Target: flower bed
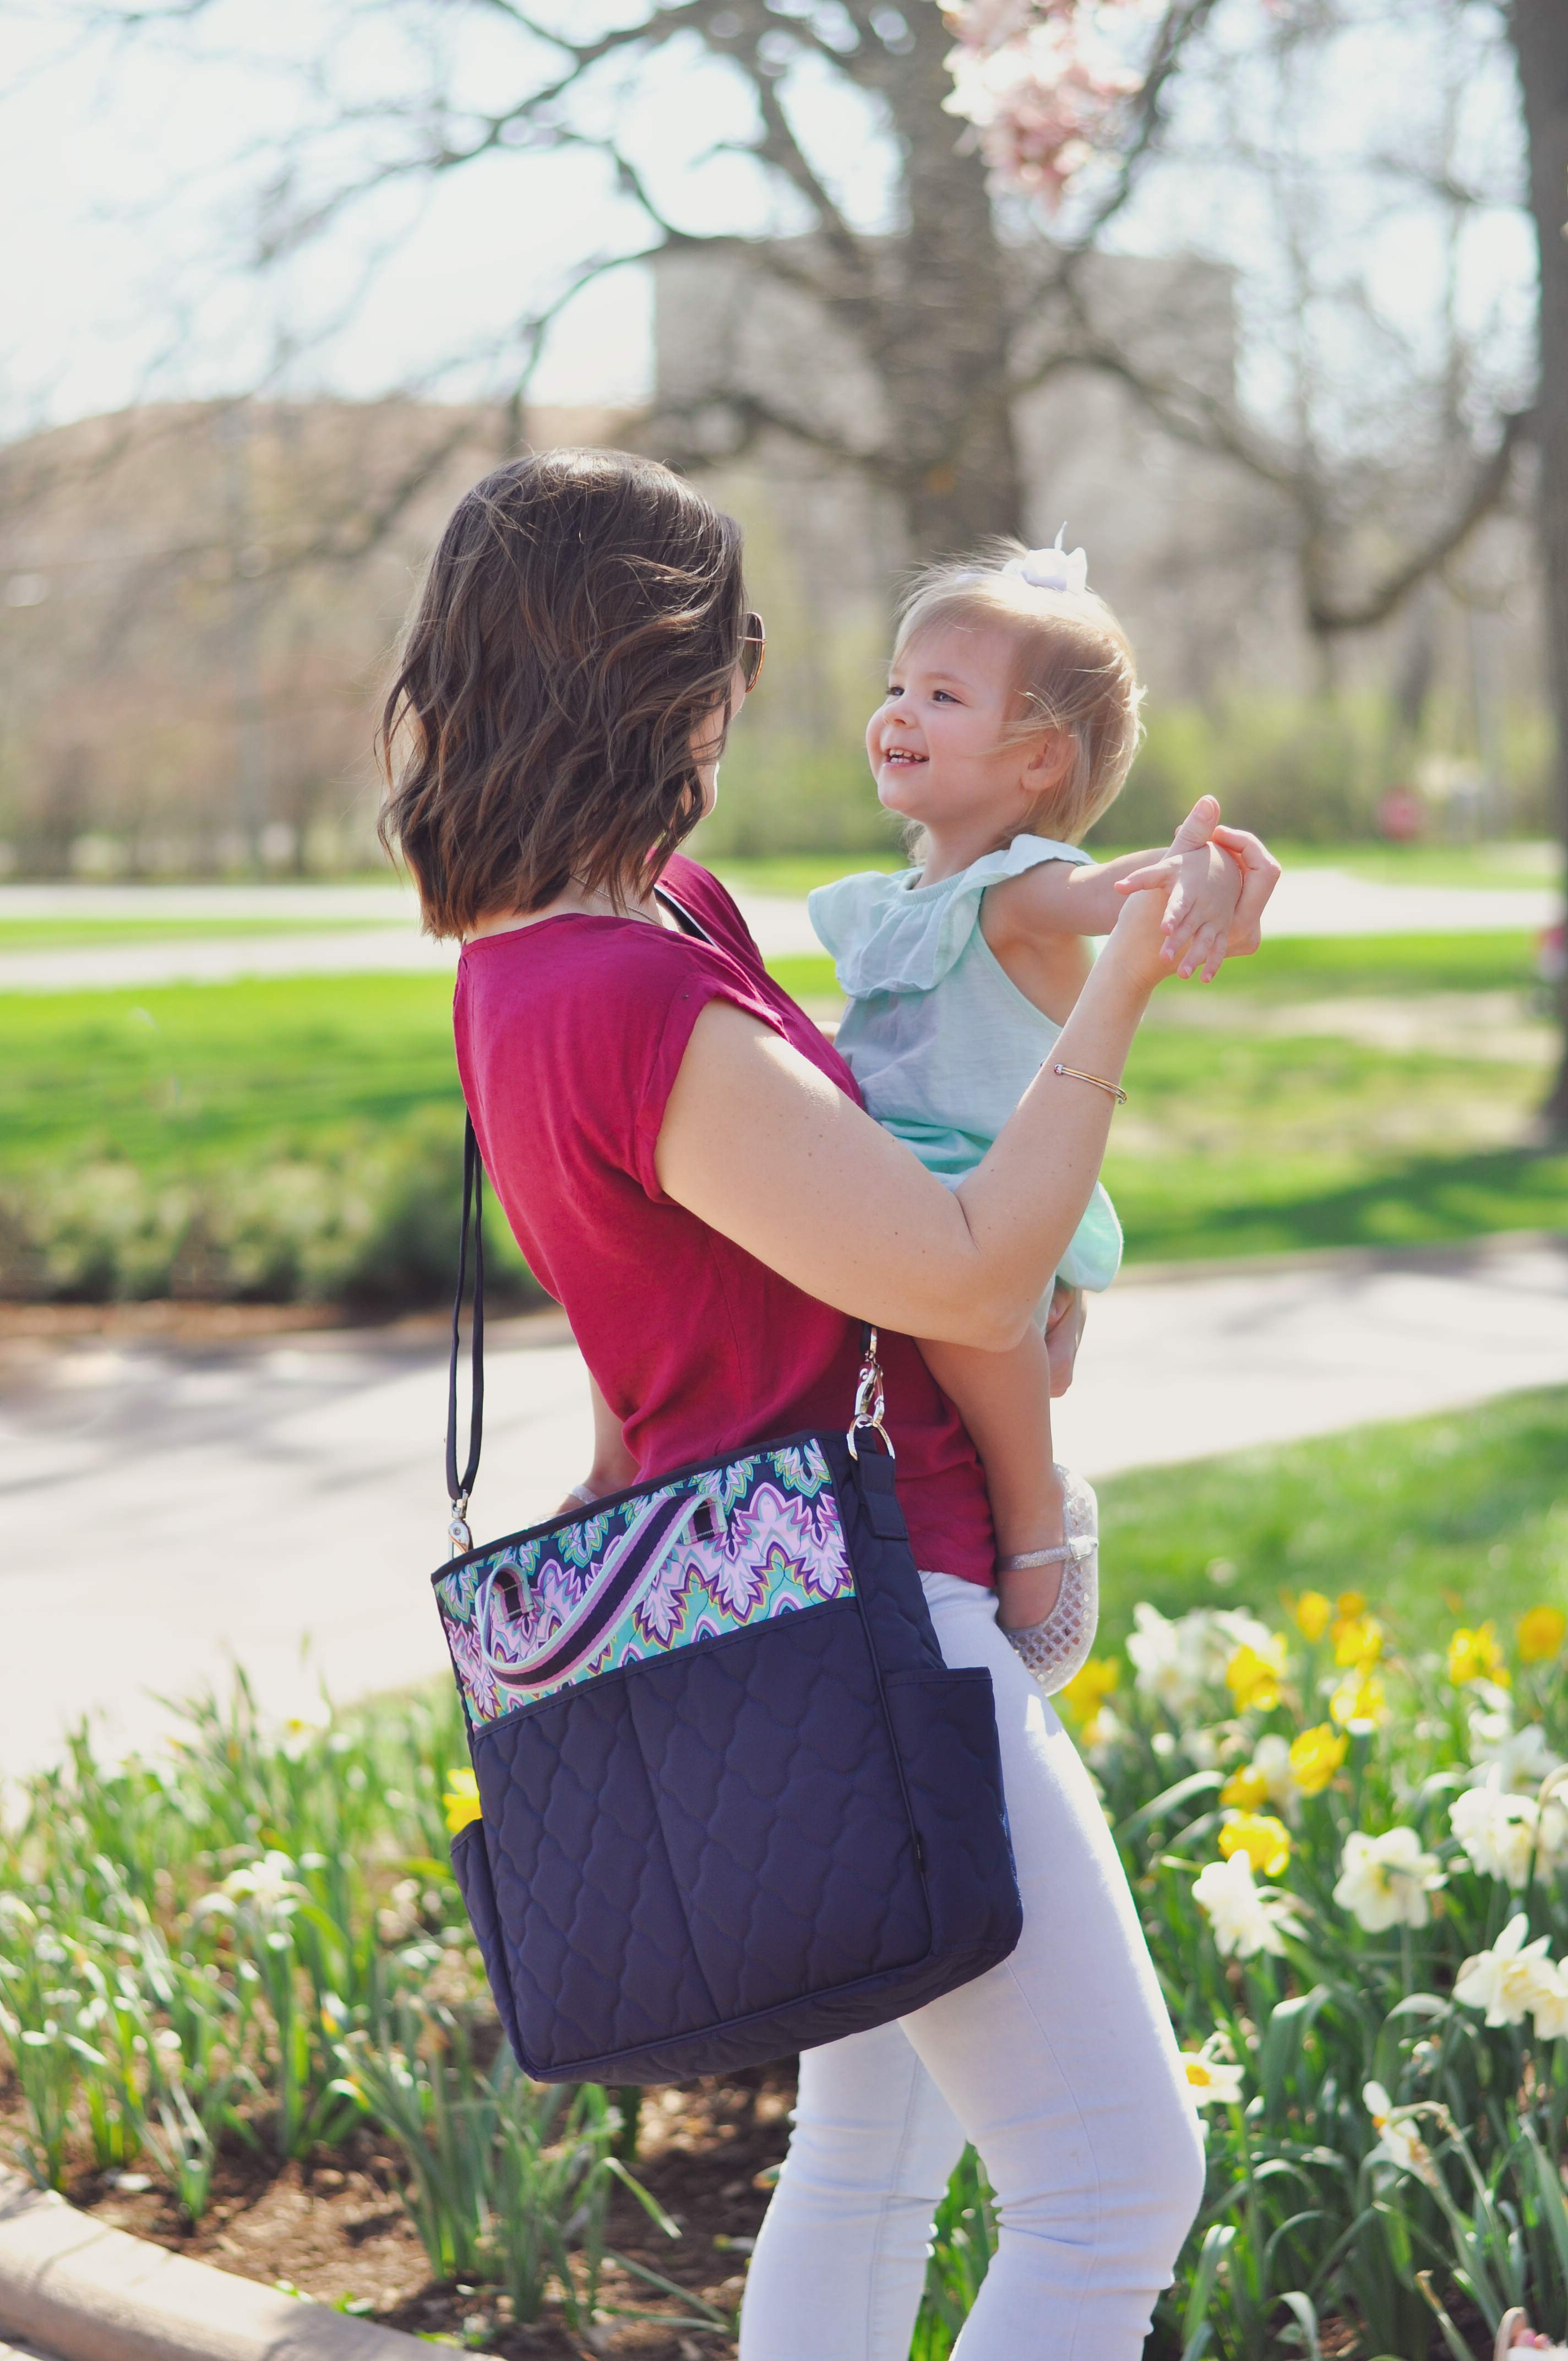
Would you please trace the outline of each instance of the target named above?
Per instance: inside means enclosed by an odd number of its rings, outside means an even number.
[[[164,1757],[107,1770],[80,1739],[60,1771],[32,1781],[0,1850],[0,2017],[12,2074],[3,2116],[27,2169],[151,2236],[430,2333],[509,2355],[622,2351],[672,2356],[729,2348],[746,2252],[783,2143],[787,2073],[668,2093],[539,2090],[503,2054],[446,1861],[447,1832],[470,1808],[454,1702],[413,1697],[318,1725],[267,1730],[241,1683],[229,1704],[203,1706]],[[1125,1655],[1093,1659],[1064,1698],[1124,1852],[1208,2132],[1209,2196],[1157,2323],[1154,2354],[1254,2361],[1280,2351],[1467,2356],[1518,2300],[1557,2328],[1568,2318],[1568,2213],[1561,2170],[1568,2103],[1568,1793],[1563,1613],[1539,1606],[1503,1641],[1484,1620],[1420,1653],[1365,1598],[1304,1591],[1269,1622],[1245,1609],[1136,1609]],[[943,2361],[982,2276],[993,2239],[987,2191],[970,2158],[945,2205],[913,2356]]]
[[[1159,2320],[1162,2351],[1255,2357],[1282,2348],[1316,2353],[1327,2323],[1365,2355],[1421,2354],[1431,2341],[1463,2361],[1516,2301],[1559,2327],[1568,2314],[1568,2212],[1562,2171],[1568,2099],[1568,1909],[1560,1875],[1568,1857],[1563,1612],[1552,1605],[1529,1610],[1505,1650],[1491,1622],[1454,1630],[1444,1652],[1409,1653],[1365,1598],[1310,1591],[1286,1600],[1278,1627],[1243,1610],[1197,1609],[1173,1620],[1140,1605],[1123,1661],[1091,1660],[1065,1699],[1123,1849],[1206,2127],[1211,2162],[1207,2202]]]

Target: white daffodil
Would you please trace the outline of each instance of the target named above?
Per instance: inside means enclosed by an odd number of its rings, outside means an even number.
[[[1516,1730],[1512,1726],[1510,1709],[1493,1712],[1475,1711],[1470,1717],[1473,1766],[1469,1775],[1471,1785],[1489,1785],[1507,1793],[1535,1794],[1543,1779],[1563,1762],[1549,1745],[1542,1724],[1530,1720]]]
[[[1225,1662],[1238,1648],[1246,1647],[1266,1656],[1272,1649],[1283,1643],[1281,1635],[1244,1609],[1203,1609],[1212,1629],[1219,1653]]]
[[[1508,1793],[1488,1775],[1487,1784],[1464,1791],[1450,1806],[1450,1826],[1474,1867],[1482,1874],[1498,1877],[1516,1891],[1526,1883],[1535,1849],[1540,1813],[1533,1797]]]
[[[1386,2162],[1432,2185],[1437,2176],[1431,2152],[1415,2127],[1415,2109],[1395,2109],[1384,2086],[1373,2081],[1364,2087],[1363,2097],[1378,2137],[1368,2161]]]
[[[1526,2014],[1551,2002],[1562,1981],[1546,1954],[1549,1938],[1544,1936],[1527,1945],[1528,1918],[1521,1911],[1509,1921],[1493,1948],[1464,1960],[1454,1983],[1453,1997],[1464,2005],[1485,2009],[1485,2023],[1491,2027],[1521,2023]]]
[[[1265,1783],[1267,1799],[1276,1808],[1294,1815],[1299,1808],[1300,1790],[1290,1766],[1290,1741],[1278,1732],[1268,1732],[1259,1738],[1252,1754],[1252,1767]]]
[[[1186,1719],[1201,1702],[1206,1691],[1223,1686],[1226,1668],[1240,1649],[1250,1648],[1267,1661],[1279,1645],[1278,1635],[1245,1610],[1195,1609],[1179,1619],[1169,1620],[1146,1601],[1135,1606],[1135,1630],[1127,1642],[1127,1653],[1135,1668],[1136,1686],[1157,1700],[1175,1719]]]
[[[1559,1867],[1568,1856],[1568,1791],[1558,1785],[1551,1790],[1540,1803],[1537,1834],[1539,1861],[1544,1866]]]
[[[1300,1933],[1299,1926],[1285,1898],[1256,1885],[1248,1854],[1238,1850],[1227,1859],[1206,1863],[1193,1884],[1194,1898],[1209,1921],[1221,1956],[1245,1959],[1261,1950],[1277,1955],[1283,1952],[1282,1935]]]
[[[1218,2032],[1210,2036],[1197,2051],[1184,2050],[1179,2054],[1190,2091],[1197,2107],[1240,2104],[1245,2070],[1231,2056],[1229,2040],[1223,2033]]]
[[[1135,1669],[1135,1686],[1152,1697],[1176,1719],[1181,1719],[1199,1703],[1203,1691],[1206,1649],[1191,1616],[1174,1622],[1146,1602],[1135,1605],[1135,1630],[1126,1642],[1127,1654]]]
[[[1435,1854],[1422,1849],[1415,1829],[1398,1826],[1375,1837],[1356,1830],[1347,1838],[1342,1855],[1342,1873],[1332,1891],[1335,1903],[1351,1913],[1365,1930],[1378,1933],[1397,1925],[1425,1927],[1431,1918],[1430,1895],[1447,1883]]]
[[[1531,2004],[1535,2034],[1541,2039],[1557,2039],[1568,2036],[1568,1977],[1560,1964],[1553,1964],[1551,1985],[1543,1985]]]
[[[307,1896],[307,1890],[298,1880],[293,1858],[279,1850],[269,1850],[260,1861],[239,1868],[224,1879],[220,1893],[231,1903],[247,1903],[261,1915],[290,1916],[299,1900]]]

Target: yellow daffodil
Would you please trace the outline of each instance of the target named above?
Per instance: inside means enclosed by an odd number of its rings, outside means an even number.
[[[1321,1638],[1333,1612],[1332,1602],[1323,1593],[1308,1589],[1293,1601],[1290,1610],[1292,1618],[1307,1641],[1314,1643]]]
[[[1339,1617],[1347,1619],[1355,1617],[1366,1612],[1367,1601],[1364,1594],[1352,1590],[1346,1590],[1338,1594],[1335,1603],[1335,1612]]]
[[[1291,1849],[1290,1834],[1282,1822],[1272,1816],[1243,1811],[1231,1817],[1220,1828],[1218,1841],[1222,1856],[1227,1861],[1236,1853],[1245,1853],[1256,1873],[1271,1878],[1279,1875],[1288,1863]]]
[[[1255,1812],[1268,1797],[1268,1781],[1252,1762],[1237,1767],[1223,1784],[1219,1799],[1222,1806],[1237,1808],[1245,1812]]]
[[[1352,1616],[1339,1616],[1332,1627],[1334,1663],[1344,1667],[1368,1667],[1381,1658],[1385,1630],[1377,1619],[1363,1611]]]
[[[1093,1719],[1108,1698],[1120,1686],[1121,1668],[1119,1660],[1090,1657],[1060,1692],[1058,1702],[1065,1705],[1075,1721],[1085,1724]]]
[[[1448,1644],[1446,1664],[1448,1678],[1456,1687],[1482,1678],[1503,1686],[1510,1686],[1510,1677],[1497,1637],[1495,1624],[1489,1620],[1472,1629],[1462,1627],[1454,1631]]]
[[[1284,1642],[1281,1635],[1273,1635],[1264,1650],[1244,1643],[1233,1652],[1225,1668],[1225,1679],[1238,1712],[1252,1708],[1266,1712],[1278,1703],[1280,1678],[1284,1669]]]
[[[1568,1633],[1568,1616],[1560,1609],[1548,1605],[1539,1605],[1530,1609],[1520,1618],[1517,1629],[1518,1652],[1521,1662],[1528,1664],[1542,1662],[1558,1654]]]
[[[1322,1792],[1337,1773],[1348,1752],[1348,1740],[1327,1724],[1320,1724],[1299,1733],[1289,1747],[1289,1769],[1303,1795],[1315,1795]]]
[[[459,1768],[448,1773],[444,1803],[448,1832],[455,1836],[462,1828],[481,1817],[476,1775],[471,1768]]]
[[[1365,1668],[1354,1668],[1343,1679],[1331,1695],[1330,1708],[1332,1719],[1342,1725],[1355,1723],[1381,1723],[1387,1717],[1387,1703],[1384,1685],[1380,1677]]]

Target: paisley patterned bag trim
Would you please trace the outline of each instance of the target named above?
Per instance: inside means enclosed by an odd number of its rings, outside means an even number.
[[[434,1587],[469,1721],[479,1726],[584,1680],[768,1620],[852,1596],[855,1587],[830,1471],[818,1444],[807,1437],[798,1444],[772,1447],[620,1500],[556,1527],[522,1535],[466,1559],[436,1577]]]

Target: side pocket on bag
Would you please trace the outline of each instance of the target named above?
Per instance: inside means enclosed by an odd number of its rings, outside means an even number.
[[[480,1950],[503,2030],[520,2064],[524,2064],[514,1998],[511,1991],[482,1819],[474,1819],[462,1827],[449,1848],[455,1874]]]
[[[1022,1911],[1007,1824],[991,1675],[983,1666],[890,1674],[883,1684],[923,1852],[936,1947],[946,1949],[971,1946],[981,1956],[977,1972],[1012,1952],[1022,1930]]]

